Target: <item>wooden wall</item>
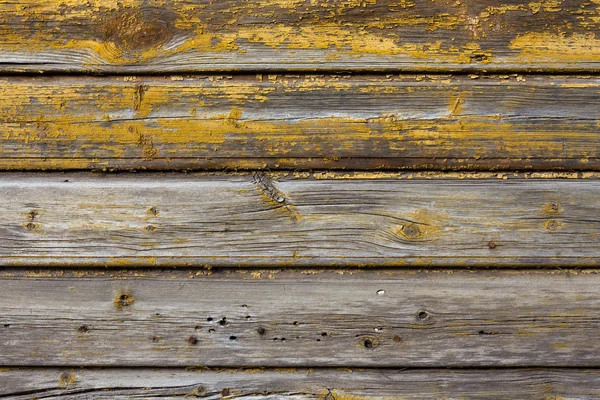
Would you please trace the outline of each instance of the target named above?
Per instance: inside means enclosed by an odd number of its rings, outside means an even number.
[[[0,0],[0,399],[320,399],[600,399],[600,30],[599,0],[88,0]]]

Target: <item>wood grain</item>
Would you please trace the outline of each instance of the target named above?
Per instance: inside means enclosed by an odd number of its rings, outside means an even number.
[[[312,399],[316,400],[375,399],[383,400],[393,398],[430,400],[448,398],[493,399],[520,398],[547,400],[556,398],[589,399],[600,396],[600,379],[597,370],[545,369],[486,370],[365,370],[297,369],[285,371],[266,369],[212,371],[208,370],[190,371],[178,369],[84,369],[51,368],[47,369],[9,369],[0,372],[0,396],[14,400],[29,400],[33,396],[46,399],[159,399],[163,400],[187,398],[231,398],[247,400],[289,400]]]
[[[574,180],[528,179],[501,174],[491,179],[468,179],[469,175],[440,175],[433,180],[420,179],[423,175],[366,174],[355,176],[348,175],[291,173],[271,174],[126,174],[118,175],[75,173],[53,174],[27,174],[5,173],[0,178],[0,265],[37,266],[51,265],[130,266],[190,265],[233,266],[417,265],[422,266],[595,266],[600,259],[599,234],[600,182],[593,173],[589,179]]]
[[[414,0],[284,0],[262,1],[227,0],[211,2],[196,0],[149,1],[131,0],[118,1],[91,0],[84,5],[74,0],[27,1],[0,1],[2,32],[0,43],[0,67],[5,71],[154,72],[236,70],[409,70],[432,71],[447,70],[476,71],[505,70],[598,71],[600,62],[598,30],[600,12],[596,0],[493,1],[489,0],[440,1]]]
[[[0,78],[0,169],[18,170],[55,169],[184,169],[371,168],[496,169],[600,170],[600,79],[587,77],[519,76],[472,77],[446,76],[380,76],[255,75],[246,76],[172,77]]]
[[[192,270],[170,271],[136,270],[122,272],[105,270],[81,270],[3,271],[0,281],[0,366],[129,366],[288,367],[398,368],[407,367],[600,367],[600,344],[595,340],[600,323],[600,301],[597,291],[600,280],[596,270],[585,272],[555,270],[546,272],[477,271],[384,271],[362,272],[312,270],[289,272],[275,270],[230,272],[226,270],[207,272]]]

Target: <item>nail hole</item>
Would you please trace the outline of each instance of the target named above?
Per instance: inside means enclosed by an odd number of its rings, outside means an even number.
[[[328,335],[328,333],[326,332],[322,332],[321,335],[323,337],[327,337]]]
[[[364,347],[368,349],[374,348],[373,347],[373,342],[369,339],[365,339],[363,343]]]
[[[187,340],[187,341],[190,345],[194,345],[197,344],[198,340],[196,337],[192,336],[190,336]]]
[[[115,299],[115,304],[118,309],[122,309],[123,307],[127,307],[134,303],[134,298],[127,294],[122,294]]]
[[[494,249],[496,246],[495,242],[491,241],[488,244],[488,245],[490,249]]]
[[[212,317],[208,317],[207,320],[207,321],[211,322],[209,321],[213,321],[213,318]]]
[[[231,336],[230,335],[229,340],[234,341],[238,338],[235,336]]]
[[[228,323],[226,319],[226,317],[223,317],[219,322],[220,325],[223,326],[227,325]]]
[[[262,327],[260,327],[257,329],[257,333],[260,335],[264,335],[266,333],[266,329]]]
[[[417,317],[420,320],[424,320],[429,318],[429,313],[423,310],[422,310],[418,312]]]
[[[246,319],[250,319],[253,317],[249,315],[248,316],[247,314]]]

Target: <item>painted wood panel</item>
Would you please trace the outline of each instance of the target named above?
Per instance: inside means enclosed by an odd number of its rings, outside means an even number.
[[[0,78],[0,169],[25,170],[48,169],[217,169],[340,168],[371,169],[391,168],[474,169],[486,170],[511,169],[598,170],[600,166],[600,80],[595,78],[509,75],[489,77],[368,75],[364,76],[270,75],[245,76],[173,77]]]
[[[574,399],[588,399],[600,396],[600,381],[597,370],[574,369],[458,370],[328,369],[290,369],[286,370],[258,369],[199,370],[134,368],[130,369],[83,369],[49,368],[45,369],[7,369],[0,371],[0,396],[15,400],[29,400],[33,395],[38,398],[83,399],[159,399],[204,398],[208,399],[229,398],[248,400],[296,400],[305,399],[324,400],[405,398],[416,399],[467,398],[503,399],[510,398],[545,399],[555,398]]]
[[[3,366],[173,366],[216,367],[376,367],[517,367],[521,366],[600,367],[600,347],[596,339],[600,320],[599,276],[596,271],[554,270],[544,271],[472,271],[464,270],[408,271],[274,270],[226,270],[204,271],[196,269],[167,271],[134,269],[128,270],[3,270],[0,282],[0,359]]]
[[[530,179],[538,175],[484,174],[363,174],[299,173],[263,174],[99,174],[77,173],[35,174],[4,173],[0,178],[0,261],[3,266],[85,265],[90,266],[266,266],[530,266],[596,266],[600,259],[600,182],[595,174],[588,173],[584,179]]]
[[[153,72],[235,70],[410,70],[433,71],[446,70],[475,71],[506,70],[598,71],[599,62],[597,34],[600,14],[598,2],[594,0],[493,1],[489,0],[439,1],[415,0],[284,0],[262,1],[227,0],[221,1],[182,0],[122,1],[91,0],[85,4],[72,0],[28,1],[0,1],[0,22],[3,26],[0,44],[0,66],[5,71],[52,71]]]

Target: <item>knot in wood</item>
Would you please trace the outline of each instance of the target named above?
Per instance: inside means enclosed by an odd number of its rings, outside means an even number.
[[[121,10],[115,13],[103,24],[102,34],[104,42],[111,42],[118,48],[126,52],[134,53],[158,47],[164,44],[172,39],[174,34],[174,23],[176,19],[176,14],[165,9],[152,7],[140,7]]]
[[[560,224],[558,221],[554,220],[550,220],[545,223],[545,226],[548,230],[553,231],[557,230],[559,228]]]
[[[418,238],[422,236],[423,232],[419,226],[420,225],[412,223],[408,225],[404,225],[402,228],[402,232],[404,236],[410,239],[414,239]]]

